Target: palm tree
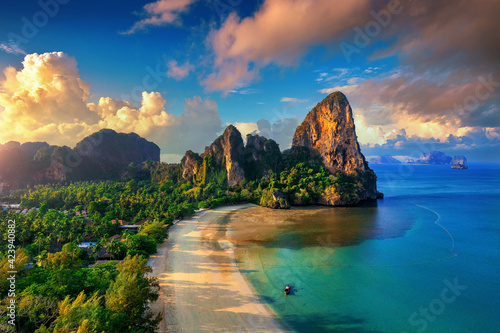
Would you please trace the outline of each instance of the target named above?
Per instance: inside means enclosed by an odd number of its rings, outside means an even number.
[[[82,234],[80,233],[76,236],[75,240],[77,244],[78,245],[79,245],[83,242],[84,238]]]
[[[119,243],[121,243],[114,238],[111,238],[106,244],[108,253],[110,253],[112,258],[113,259],[117,258],[116,257],[117,252],[120,250],[120,246]]]
[[[45,243],[44,238],[44,237],[43,233],[39,232],[38,232],[34,240],[34,244],[38,246],[38,254],[40,254],[40,246],[41,246]]]
[[[92,254],[95,260],[97,261],[98,257],[99,259],[99,254],[101,250],[103,247],[100,240],[98,240],[95,244],[90,246],[91,252],[92,250]]]

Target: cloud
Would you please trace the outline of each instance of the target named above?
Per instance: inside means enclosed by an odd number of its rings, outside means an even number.
[[[406,67],[395,73],[388,73],[352,85],[338,86],[319,90],[326,94],[339,90],[345,93],[351,102],[355,114],[362,114],[367,123],[373,126],[379,125],[386,129],[392,124],[392,129],[404,128],[411,135],[417,135],[423,138],[435,138],[446,139],[450,134],[459,135],[462,128],[473,127],[500,127],[500,75],[487,74],[469,77],[460,72],[451,72],[441,75],[438,81],[432,72],[417,72],[414,68]]]
[[[182,154],[189,149],[201,151],[222,131],[222,122],[219,116],[217,103],[210,99],[203,99],[198,96],[186,99],[183,113],[176,117],[165,110],[166,101],[159,92],[143,92],[141,106],[137,107],[128,101],[117,100],[107,97],[102,97],[95,103],[88,103],[90,85],[79,78],[76,59],[61,52],[40,54],[31,54],[26,56],[23,62],[23,68],[19,70],[8,66],[5,70],[5,79],[0,82],[0,143],[15,139],[19,141],[46,141],[52,144],[73,145],[84,137],[103,128],[110,128],[120,132],[134,132],[158,144],[162,150],[162,154]]]
[[[21,55],[26,55],[27,53],[19,47],[16,43],[12,42],[9,42],[8,44],[4,42],[1,42],[0,45],[0,50],[1,50],[7,53],[18,55],[23,54]]]
[[[259,77],[259,69],[272,63],[282,66],[289,66],[295,63],[310,47],[318,45],[329,45],[335,40],[343,36],[355,26],[365,21],[369,14],[369,2],[364,0],[343,1],[337,0],[266,0],[255,14],[242,20],[234,13],[230,14],[220,29],[212,31],[207,41],[215,53],[214,66],[214,72],[202,83],[210,90],[228,91],[239,84],[247,84]]]
[[[289,97],[282,97],[281,100],[281,102],[292,103],[296,104],[299,103],[308,102],[308,100],[306,99],[301,99]]]
[[[250,88],[246,88],[244,89],[239,89],[229,91],[232,93],[237,93],[243,95],[250,95],[257,94],[262,92],[262,90],[258,89]]]
[[[258,134],[267,138],[272,139],[278,143],[281,150],[284,150],[290,148],[294,134],[296,129],[299,124],[299,120],[296,116],[291,118],[285,118],[276,120],[272,123],[265,119],[261,119],[256,122],[257,128],[259,129],[252,134]]]
[[[443,139],[429,138],[423,138],[416,135],[410,136],[403,130],[394,131],[388,135],[386,143],[373,145],[361,145],[362,152],[366,155],[383,155],[387,154],[400,156],[404,155],[414,159],[418,159],[421,153],[432,150],[438,150],[450,155],[465,155],[471,161],[496,161],[498,157],[490,152],[500,150],[500,130],[491,128],[480,128],[476,127],[465,130],[460,136],[450,135]]]
[[[23,69],[18,71],[13,67],[7,67],[4,71],[5,78],[0,84],[0,104],[4,109],[1,113],[0,136],[16,137],[8,134],[23,129],[27,134],[34,135],[47,132],[54,123],[85,123],[91,126],[99,121],[98,115],[88,109],[86,101],[89,93],[90,86],[79,78],[76,59],[60,52],[40,54],[30,54],[25,57],[23,63]]]
[[[347,95],[352,93],[357,90],[358,86],[356,85],[345,85],[343,86],[333,86],[335,87],[320,89],[322,90],[318,91],[324,94],[330,94],[337,91],[340,91]]]
[[[385,133],[381,126],[372,126],[367,123],[366,118],[362,115],[356,115],[354,118],[357,137],[360,144],[365,144],[369,146],[372,146],[376,144],[384,144],[386,141],[384,137]]]
[[[500,54],[500,34],[496,33],[498,19],[497,14],[500,10],[500,5],[499,1],[459,0],[452,3],[444,2],[419,2],[405,3],[402,13],[394,17],[394,21],[388,26],[387,34],[392,35],[397,32],[397,39],[388,49],[382,51],[374,56],[398,55],[407,64],[415,65],[421,68],[440,68],[441,70],[463,68],[487,68],[494,71],[499,70],[498,54]]]
[[[195,67],[188,62],[187,62],[183,65],[178,66],[177,61],[173,60],[172,60],[168,62],[167,67],[168,67],[167,76],[173,78],[177,80],[179,80],[183,79],[188,76],[191,71],[194,71]]]
[[[250,123],[241,122],[237,122],[233,124],[240,132],[241,133],[244,140],[246,139],[247,134],[257,133],[258,131],[258,126],[256,123],[248,122]]]
[[[138,21],[128,30],[123,34],[132,34],[139,30],[143,30],[149,26],[162,26],[173,23],[177,20],[180,14],[186,11],[191,4],[197,0],[158,0],[158,1],[146,4],[144,7],[144,18]]]

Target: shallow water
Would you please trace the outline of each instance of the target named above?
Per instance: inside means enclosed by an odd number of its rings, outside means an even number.
[[[377,165],[373,167],[379,178],[379,189],[386,194],[385,199],[358,207],[340,208],[320,208],[284,213],[284,223],[278,223],[255,242],[241,242],[236,253],[240,268],[262,299],[272,308],[287,327],[297,332],[498,332],[500,317],[497,313],[500,308],[500,222],[500,164],[471,164],[469,170],[454,170],[447,166],[419,166]],[[282,291],[287,282],[291,284],[292,292],[287,298]],[[249,208],[262,216],[262,208]]]

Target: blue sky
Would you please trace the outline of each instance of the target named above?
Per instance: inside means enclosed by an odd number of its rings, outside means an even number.
[[[339,89],[346,94],[354,111],[358,137],[365,155],[391,154],[397,156],[414,155],[425,149],[440,149],[450,154],[463,154],[474,160],[497,160],[500,143],[499,96],[498,34],[495,23],[498,4],[486,1],[482,6],[459,0],[455,5],[430,3],[353,1],[348,3],[330,0],[276,0],[254,1],[239,0],[79,1],[73,0],[23,1],[6,0],[0,6],[0,142],[41,140],[56,144],[72,144],[101,127],[111,127],[119,131],[134,131],[161,146],[163,160],[176,161],[186,149],[201,151],[231,122],[244,134],[253,132],[274,138],[284,150],[289,146],[294,130],[310,109],[330,92]]]

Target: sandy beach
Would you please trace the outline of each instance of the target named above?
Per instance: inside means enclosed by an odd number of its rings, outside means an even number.
[[[151,257],[149,264],[153,269],[152,276],[158,277],[161,288],[159,300],[153,305],[153,310],[164,312],[164,317],[159,332],[198,332],[202,331],[219,332],[240,332],[244,331],[261,332],[280,332],[285,331],[268,307],[262,303],[237,267],[235,260],[234,247],[227,237],[227,226],[220,223],[226,215],[236,210],[253,206],[247,204],[243,205],[228,206],[200,212],[189,218],[183,219],[169,229],[169,238],[159,249],[157,255]]]

